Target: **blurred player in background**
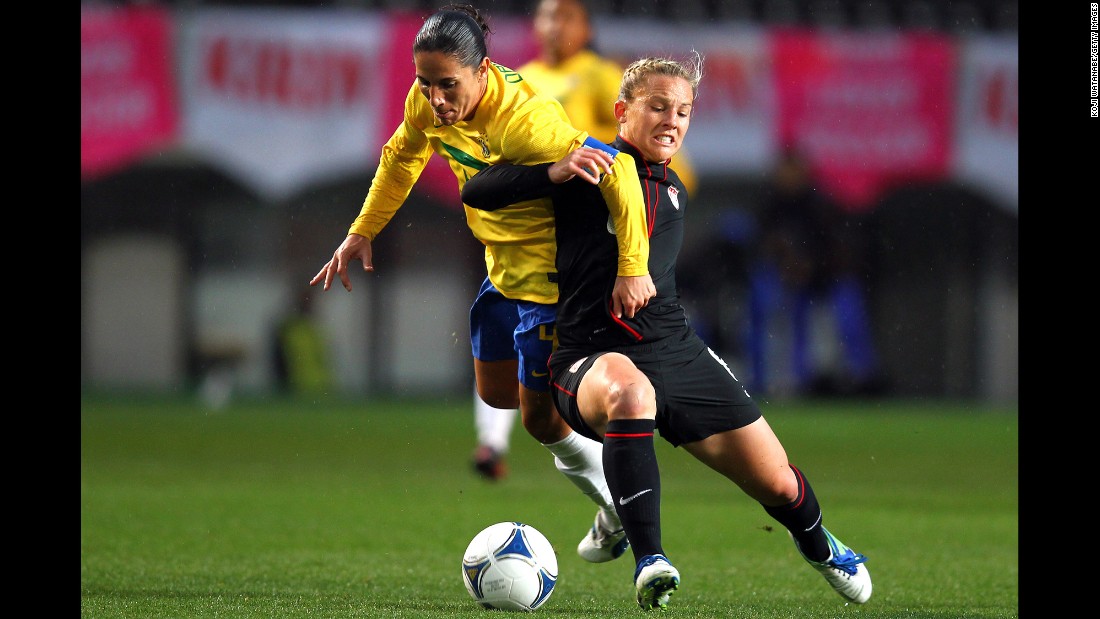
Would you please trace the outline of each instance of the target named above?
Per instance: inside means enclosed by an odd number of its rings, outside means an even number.
[[[793,147],[784,152],[772,174],[771,187],[761,204],[757,247],[750,270],[750,351],[752,355],[754,390],[781,396],[784,391],[797,396],[848,395],[872,396],[880,393],[884,385],[874,338],[874,330],[864,291],[866,235],[858,217],[845,213],[839,204],[814,184],[808,160]],[[830,311],[842,355],[833,373],[824,372],[814,354],[813,314],[821,307]],[[789,341],[791,384],[784,390],[781,364],[770,358],[776,323],[788,322]]]
[[[655,429],[672,446],[679,447],[738,486],[788,531],[802,557],[848,602],[866,603],[873,587],[862,555],[854,552],[823,527],[822,510],[804,473],[789,462],[784,448],[746,390],[728,366],[692,329],[675,285],[677,260],[683,241],[688,194],[668,162],[679,149],[688,130],[702,74],[702,58],[696,53],[689,62],[644,57],[626,68],[615,109],[621,128],[609,151],[632,155],[647,200],[646,215],[650,239],[649,268],[657,294],[634,315],[616,313],[609,293],[621,278],[616,237],[607,227],[609,213],[590,169],[610,170],[611,156],[593,166],[590,149],[575,151],[556,163],[533,166],[498,164],[484,170],[464,184],[463,202],[474,208],[498,209],[514,201],[551,196],[555,211],[560,300],[558,306],[558,345],[549,362],[556,406],[575,431],[604,442],[605,473],[636,561],[633,579],[638,604],[644,609],[663,608],[680,584],[680,575],[664,552],[661,527],[661,478],[654,446]]]
[[[374,271],[371,243],[401,207],[434,152],[446,160],[457,178],[459,190],[475,172],[498,162],[529,164],[555,161],[592,139],[571,125],[557,100],[539,95],[513,71],[490,61],[486,39],[491,31],[480,12],[470,5],[450,5],[428,16],[412,44],[416,78],[404,102],[404,119],[383,148],[380,162],[362,208],[343,242],[309,284],[329,289],[335,276],[350,291],[349,264],[360,259],[365,271]],[[520,407],[524,428],[553,454],[557,468],[599,507],[594,523],[578,546],[578,554],[590,562],[607,562],[622,555],[628,545],[605,482],[600,444],[573,431],[553,409],[547,363],[556,341],[555,325],[558,294],[554,258],[554,222],[551,202],[544,199],[515,203],[498,215],[466,208],[466,220],[474,236],[485,245],[487,275],[470,310],[472,353],[479,397],[500,408]],[[620,260],[635,277],[614,293],[616,304],[633,314],[654,292],[648,273],[648,242],[645,230],[644,201],[626,156],[614,164],[619,174],[608,176],[600,188],[608,203],[616,205],[615,226],[625,240]]]
[[[561,103],[572,124],[601,142],[608,143],[615,139],[619,126],[614,107],[624,69],[616,62],[600,55],[593,48],[594,32],[588,8],[583,0],[541,0],[536,7],[532,25],[539,47],[539,56],[517,68],[521,76],[542,94],[554,97]],[[499,479],[508,473],[505,460],[517,410],[492,408],[475,394],[474,402],[475,422],[478,444],[474,454],[474,468],[488,479]],[[695,174],[685,153],[681,151],[672,165],[689,192],[695,192],[697,185]]]

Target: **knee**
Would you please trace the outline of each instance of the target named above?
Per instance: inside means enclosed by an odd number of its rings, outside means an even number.
[[[617,380],[612,381],[607,392],[606,408],[608,420],[623,419],[653,419],[656,415],[655,391],[648,379],[640,372],[633,372]]]
[[[778,469],[771,476],[765,476],[758,480],[758,500],[767,505],[787,505],[798,499],[799,488],[795,473],[787,465]]]

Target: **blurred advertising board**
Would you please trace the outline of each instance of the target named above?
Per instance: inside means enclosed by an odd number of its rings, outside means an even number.
[[[961,47],[961,70],[956,108],[955,149],[952,172],[955,178],[980,188],[1013,211],[1018,211],[1019,193],[1018,62],[1018,39],[1014,37],[985,37],[967,40]]]
[[[649,19],[599,17],[594,21],[597,51],[625,65],[641,56],[658,55],[684,59],[695,49],[705,57],[704,75],[685,147],[699,176],[766,175],[785,148],[798,148],[810,161],[820,186],[853,212],[869,209],[892,187],[913,183],[964,180],[1015,212],[1018,200],[1018,42],[1016,36],[973,35],[961,38],[932,32],[775,29],[739,22],[708,24],[665,23]],[[417,11],[381,12],[347,8],[201,7],[174,13],[148,7],[82,9],[81,100],[82,178],[126,164],[164,144],[175,145],[222,168],[264,196],[279,200],[310,185],[375,168],[383,145],[401,121],[404,98],[414,80],[410,44],[425,15]],[[489,55],[497,62],[515,69],[537,54],[529,20],[522,16],[494,16]],[[414,189],[458,208],[455,180],[446,165],[434,158]]]
[[[171,13],[161,7],[132,6],[117,9],[94,5],[81,8],[81,178],[87,179],[116,170],[163,144],[175,142],[177,135],[178,114],[174,81],[174,43],[172,37],[173,22]]]
[[[379,144],[387,137],[383,109],[389,99],[388,83],[378,76],[389,63],[407,59],[406,42],[391,41],[385,18],[362,12],[240,8],[210,8],[187,13],[180,23],[180,77],[184,115],[183,139],[190,150],[213,161],[270,199],[281,199],[307,185],[364,169],[372,160],[377,161]]]

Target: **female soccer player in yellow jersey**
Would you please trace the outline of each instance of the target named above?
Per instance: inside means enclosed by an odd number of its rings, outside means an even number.
[[[474,6],[449,5],[427,17],[412,47],[416,78],[405,100],[404,119],[383,148],[379,166],[363,205],[346,238],[310,283],[328,290],[336,276],[350,292],[349,263],[360,259],[365,271],[373,271],[371,243],[404,202],[433,152],[445,159],[457,178],[459,192],[470,176],[494,163],[537,164],[557,161],[592,140],[587,133],[573,128],[557,100],[537,94],[517,73],[490,61],[487,48],[488,26]],[[578,553],[589,562],[604,562],[622,555],[628,544],[605,481],[600,443],[573,432],[556,412],[550,397],[547,362],[553,349],[557,299],[554,216],[548,198],[517,203],[496,213],[465,208],[467,223],[474,236],[485,245],[486,278],[470,311],[471,340],[478,394],[488,403],[499,408],[520,408],[524,428],[554,455],[557,468],[600,508],[592,526],[578,546]],[[610,165],[592,148],[578,155],[600,179],[599,188],[609,207],[619,249],[617,273],[623,277],[613,293],[614,312],[631,318],[656,293],[648,269],[648,240],[643,199],[630,155],[618,156]]]

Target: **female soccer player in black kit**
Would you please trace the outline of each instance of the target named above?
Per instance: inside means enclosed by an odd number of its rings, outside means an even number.
[[[462,202],[474,208],[497,211],[516,201],[551,196],[555,209],[559,298],[557,329],[559,343],[549,362],[557,410],[577,432],[602,442],[605,475],[636,560],[634,580],[638,603],[644,609],[665,607],[681,578],[662,547],[660,520],[660,476],[653,443],[653,431],[734,482],[789,531],[800,553],[846,601],[863,604],[869,600],[873,588],[863,555],[854,552],[823,527],[821,509],[804,472],[789,463],[784,448],[733,371],[695,334],[679,301],[674,275],[688,201],[683,185],[666,163],[679,149],[688,128],[702,72],[702,58],[697,53],[687,62],[648,57],[634,62],[625,70],[615,111],[621,129],[607,151],[579,148],[557,163],[530,166],[496,165],[479,172],[464,185]],[[597,187],[617,150],[633,156],[645,196],[650,249],[648,266],[657,295],[632,316],[614,305],[611,294],[618,278],[619,253],[608,209]]]

